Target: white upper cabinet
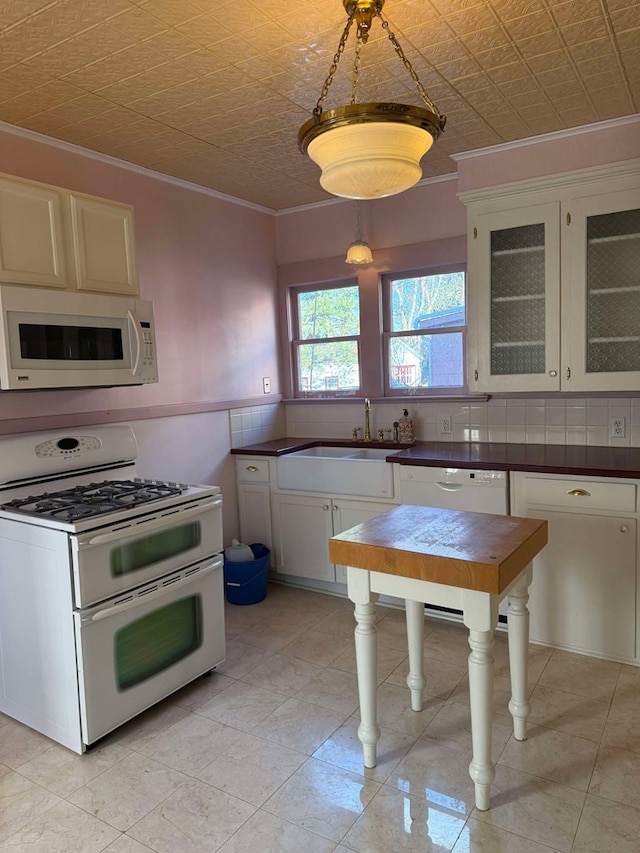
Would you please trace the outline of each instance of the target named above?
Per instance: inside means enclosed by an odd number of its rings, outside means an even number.
[[[133,211],[131,207],[92,197],[69,194],[75,263],[78,290],[138,295],[138,284],[135,257]]]
[[[39,183],[2,175],[0,179],[0,281],[14,284],[137,296],[139,292],[135,254],[133,208],[119,203],[76,193]]]
[[[529,390],[558,390],[560,363],[560,274],[559,203],[548,204],[479,215],[473,219],[472,232],[473,272],[469,274],[475,281],[476,322],[478,387],[484,389],[490,385],[492,391],[517,391],[526,385]]]
[[[635,162],[463,194],[468,210],[469,357],[468,372],[469,390],[486,392],[531,391],[618,391],[640,389],[640,163]]]
[[[63,288],[68,286],[67,248],[64,237],[63,216],[64,199],[61,193],[55,189],[38,184],[0,177],[0,281],[5,282]]]
[[[571,368],[570,384],[581,390],[594,391],[623,390],[636,391],[640,388],[640,190],[627,190],[619,192],[577,199],[566,206],[563,238],[567,246],[562,273],[568,295],[570,333],[563,347],[563,359]]]

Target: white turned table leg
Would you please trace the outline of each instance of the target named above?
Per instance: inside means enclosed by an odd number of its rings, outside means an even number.
[[[358,730],[358,736],[363,746],[364,767],[371,768],[376,767],[376,746],[381,734],[377,722],[376,694],[377,652],[377,631],[375,625],[375,603],[359,604],[355,603],[355,616],[357,624],[355,630],[355,645],[361,721]]]
[[[409,665],[409,672],[406,681],[410,691],[412,711],[421,711],[423,707],[423,691],[426,684],[426,679],[424,673],[424,651],[423,647],[424,635],[424,606],[423,602],[406,599],[405,605]]]
[[[488,810],[490,801],[490,786],[495,776],[495,769],[491,759],[492,715],[493,693],[494,661],[492,652],[494,643],[493,630],[485,631],[478,631],[471,629],[469,633],[469,642],[471,649],[468,661],[469,676],[473,757],[469,767],[469,773],[475,785],[475,805],[480,810]]]
[[[508,632],[510,675],[512,695],[508,707],[513,719],[515,740],[524,741],[527,736],[527,720],[531,708],[528,698],[528,655],[529,633],[528,587],[531,582],[531,565],[524,572],[509,595],[508,620]]]

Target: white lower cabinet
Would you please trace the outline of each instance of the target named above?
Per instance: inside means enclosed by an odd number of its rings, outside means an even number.
[[[271,505],[270,492],[270,470],[268,458],[240,457],[239,455],[236,459],[237,485],[240,531],[241,541],[246,544],[261,543],[272,551],[271,564],[274,564],[272,540]]]
[[[637,584],[637,563],[640,529],[637,504],[638,482],[598,478],[580,478],[514,473],[512,477],[512,514],[547,519],[549,524],[549,543],[534,560],[533,581],[530,590],[530,639],[547,645],[621,661],[633,661],[640,656],[636,643],[638,611]]]
[[[328,541],[332,536],[392,508],[394,504],[336,498],[320,495],[309,496],[292,493],[273,493],[272,498],[272,511],[274,542],[277,555],[277,571],[284,574],[329,582],[347,582],[344,567],[335,565],[329,560]]]
[[[260,543],[272,549],[272,535],[270,497],[270,489],[268,485],[248,484],[239,484],[238,489],[239,518],[242,542],[247,544]]]

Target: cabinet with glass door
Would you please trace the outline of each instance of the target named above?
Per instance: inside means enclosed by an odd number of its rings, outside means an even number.
[[[469,207],[469,306],[471,341],[469,349],[469,388],[475,391],[613,391],[638,390],[640,384],[640,166],[632,162],[608,169],[584,170],[551,180],[531,182],[467,195]]]
[[[640,387],[640,189],[576,199],[567,204],[563,224],[567,249],[563,261],[562,275],[568,295],[570,334],[563,344],[563,360],[571,369],[570,383],[576,390],[599,391],[637,391]]]
[[[470,387],[479,391],[555,390],[559,389],[560,273],[559,206],[557,202],[476,215],[470,222],[469,282],[470,292],[470,315],[476,319],[476,361],[469,372]]]

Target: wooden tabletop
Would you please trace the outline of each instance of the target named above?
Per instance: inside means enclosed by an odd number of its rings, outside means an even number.
[[[409,505],[402,505],[329,539],[329,556],[334,563],[395,575],[497,594],[501,593],[548,542],[547,522],[543,520]]]

